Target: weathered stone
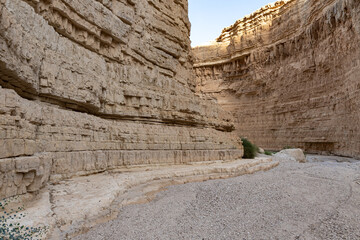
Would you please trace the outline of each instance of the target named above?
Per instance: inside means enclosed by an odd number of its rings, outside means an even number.
[[[296,159],[296,161],[297,161],[301,163],[305,163],[306,162],[306,158],[302,150],[303,149],[285,149],[279,152],[284,153]]]
[[[259,147],[259,153],[264,154],[265,152],[265,150],[264,149]]]
[[[266,6],[226,28],[214,44],[194,48],[195,73],[197,78],[197,92],[205,98],[215,99],[227,110],[231,111],[236,119],[236,129],[238,134],[247,138],[266,149],[279,150],[286,146],[300,147],[307,152],[329,152],[341,155],[360,157],[360,111],[360,86],[359,82],[360,70],[360,2],[356,0],[321,0],[315,1],[287,0]]]
[[[238,137],[232,133],[234,126],[231,115],[209,101],[203,100],[195,94],[195,80],[193,76],[189,41],[190,25],[187,14],[187,0],[175,1],[137,1],[121,0],[115,1],[83,0],[79,1],[69,0],[5,0],[0,3],[0,166],[5,175],[3,184],[0,190],[0,198],[21,193],[38,191],[48,181],[57,181],[75,176],[92,174],[124,166],[154,164],[179,164],[198,161],[227,160],[241,158],[242,148]],[[15,176],[19,177],[14,185]]]
[[[1,159],[0,162],[0,171],[4,173],[10,172],[11,171],[15,169],[15,164],[13,160],[14,159]]]
[[[34,180],[35,176],[35,172],[33,171],[31,171],[29,172],[25,174],[24,174],[23,178],[25,186],[29,186]]]
[[[246,174],[251,174],[260,171],[266,171],[278,166],[279,162],[274,161],[270,156],[248,160],[201,162],[192,164],[174,165],[150,165],[130,167],[122,167],[106,173],[87,176],[76,177],[62,181],[57,184],[52,184],[42,190],[38,196],[29,203],[29,199],[25,199],[19,202],[20,206],[23,202],[28,203],[26,208],[19,213],[26,215],[17,221],[22,225],[36,227],[48,226],[48,231],[39,239],[61,239],[72,238],[101,222],[108,221],[116,217],[124,206],[131,204],[144,203],[152,200],[158,192],[170,185],[234,177]],[[27,194],[19,198],[21,199],[26,198]]]
[[[275,160],[280,162],[283,161],[296,161],[301,163],[305,163],[306,162],[306,158],[302,150],[303,149],[285,149],[275,154],[274,157]]]
[[[39,157],[19,157],[15,159],[15,166],[16,172],[21,173],[26,173],[33,170],[39,169],[40,165],[40,161]]]

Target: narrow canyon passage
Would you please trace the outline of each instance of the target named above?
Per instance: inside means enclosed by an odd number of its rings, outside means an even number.
[[[281,0],[265,6],[224,29],[215,42],[194,48],[190,45],[189,0],[0,0],[0,239],[10,239],[14,231],[21,237],[31,234],[36,239],[205,239],[360,239],[360,163],[354,159],[360,159],[360,9],[360,0]],[[336,157],[309,157],[308,163],[299,164],[306,161],[303,152],[352,157],[351,161]],[[260,157],[246,159],[249,146]],[[245,138],[258,145],[246,144]],[[211,16],[221,20],[221,14]],[[189,183],[181,186],[168,186]]]
[[[360,166],[360,162],[335,162],[333,157],[328,157],[331,161],[306,163],[304,164],[283,162],[280,166],[269,171],[223,180],[216,180],[170,187],[167,191],[158,194],[155,200],[147,204],[127,206],[121,212],[117,219],[97,226],[86,234],[77,237],[76,239],[166,239],[360,239]]]

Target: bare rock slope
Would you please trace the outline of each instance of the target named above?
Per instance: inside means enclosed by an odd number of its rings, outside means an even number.
[[[55,182],[75,176],[92,174],[122,167],[147,164],[177,164],[200,161],[225,160],[241,158],[242,148],[239,140],[231,132],[234,128],[230,115],[210,102],[202,100],[195,95],[195,84],[190,56],[189,23],[187,12],[187,1],[129,0],[52,0],[0,0],[0,198],[37,191],[49,181]]]
[[[239,134],[248,138],[264,148],[276,150],[286,146],[299,147],[309,152],[321,152],[326,151],[336,154],[355,157],[360,157],[360,133],[359,129],[360,111],[360,2],[356,0],[288,0],[269,5],[225,28],[215,44],[193,48],[195,63],[195,72],[197,79],[197,92],[205,98],[217,99],[224,109],[231,111],[236,119],[236,128]]]

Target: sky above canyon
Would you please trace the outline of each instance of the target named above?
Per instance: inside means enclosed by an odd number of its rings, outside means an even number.
[[[221,33],[222,29],[231,25],[237,20],[272,2],[272,0],[189,0],[189,15],[192,26],[191,35],[192,47],[197,46],[216,39]]]

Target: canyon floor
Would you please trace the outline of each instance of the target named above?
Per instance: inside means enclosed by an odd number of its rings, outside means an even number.
[[[268,171],[222,180],[215,180],[168,187],[166,191],[158,193],[155,199],[149,203],[138,205],[130,205],[123,208],[117,218],[109,222],[97,225],[85,234],[76,237],[76,239],[181,239],[360,239],[360,161],[340,157],[307,155],[307,163],[288,162],[280,162],[279,166]]]

